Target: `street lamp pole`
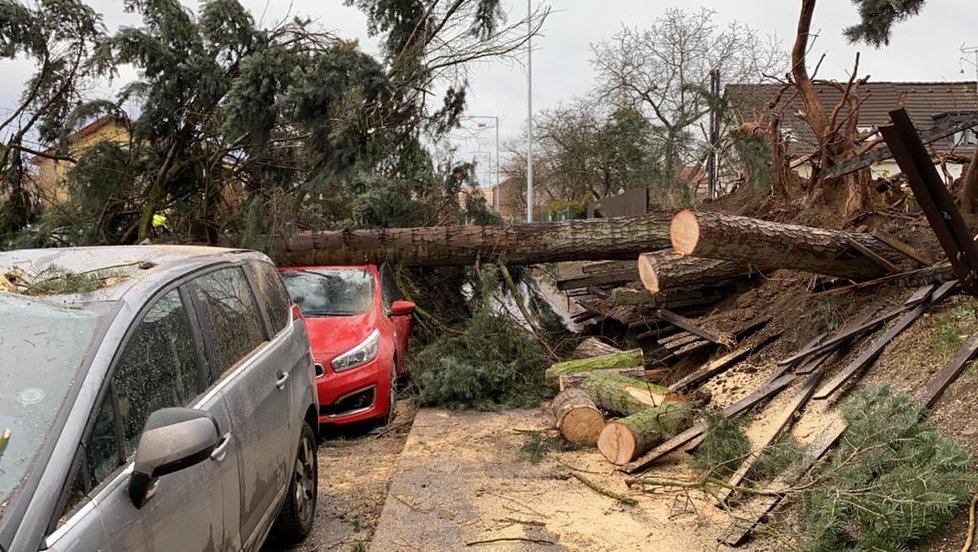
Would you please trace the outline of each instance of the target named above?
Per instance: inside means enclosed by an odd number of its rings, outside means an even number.
[[[531,0],[527,0],[527,29],[528,33],[527,42],[527,72],[528,94],[528,130],[527,139],[528,143],[527,162],[527,190],[526,195],[527,211],[527,223],[533,223],[533,123],[532,100],[532,11]]]

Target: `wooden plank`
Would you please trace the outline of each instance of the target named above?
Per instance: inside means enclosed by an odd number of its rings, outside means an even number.
[[[883,335],[876,340],[868,349],[864,351],[843,370],[816,392],[813,398],[817,400],[827,399],[831,395],[850,379],[872,363],[892,340],[906,329],[935,304],[950,295],[955,290],[955,283],[951,282],[943,285],[935,292],[930,300],[920,304],[907,313]]]
[[[798,475],[791,477],[782,474],[772,482],[771,488],[780,489],[791,487],[821,459],[842,436],[846,428],[846,423],[839,418],[824,427],[815,439],[806,447],[803,457],[801,470],[792,471]],[[783,496],[758,496],[752,505],[752,512],[745,524],[735,521],[726,530],[719,540],[728,546],[737,547],[744,543],[752,532],[782,500]]]
[[[958,377],[968,363],[978,355],[978,335],[969,338],[942,370],[935,375],[927,386],[918,393],[915,397],[919,404],[928,409],[932,408],[946,388]]]
[[[909,298],[905,301],[904,306],[909,309],[926,302],[932,293],[936,286],[925,286],[920,288]]]
[[[715,343],[702,339],[688,344],[687,344],[682,347],[671,351],[672,358],[678,358],[711,347],[716,347]]]
[[[637,473],[645,470],[660,458],[685,446],[702,435],[707,429],[706,421],[700,421],[689,429],[666,441],[632,462],[619,467],[619,470],[629,474]],[[785,388],[796,380],[797,376],[789,374],[761,386],[743,398],[720,411],[727,416],[735,416],[740,414]]]
[[[697,384],[723,371],[739,361],[756,350],[760,349],[780,336],[782,332],[776,332],[739,348],[718,358],[712,360],[700,369],[689,375],[683,378],[669,387],[670,391],[680,391]]]
[[[783,366],[791,365],[810,356],[830,351],[838,347],[847,340],[866,331],[872,330],[885,323],[906,311],[906,309],[901,307],[877,317],[869,321],[839,333],[831,338],[811,347],[806,348],[778,362],[778,365]]]
[[[916,261],[925,267],[933,266],[937,260],[925,253],[901,241],[877,231],[874,231],[870,233],[891,248]]]
[[[811,397],[822,377],[822,372],[816,372],[808,377],[797,394],[785,408],[774,417],[772,422],[768,429],[757,442],[751,442],[754,450],[744,461],[735,473],[731,475],[727,482],[732,487],[723,490],[715,497],[719,505],[725,505],[735,492],[733,488],[740,485],[747,474],[759,459],[764,449],[772,444],[790,425],[798,411],[802,409]]]
[[[680,347],[688,343],[701,339],[700,337],[687,331],[682,331],[671,336],[666,337],[659,340],[657,342],[660,346],[667,347],[672,346],[672,348]]]
[[[719,345],[729,346],[733,344],[733,337],[729,335],[715,335],[697,325],[691,320],[675,313],[667,309],[662,308],[655,310],[655,315],[659,318],[674,325]]]
[[[899,268],[889,261],[860,243],[852,239],[848,239],[847,241],[850,246],[857,251],[877,264],[889,274],[898,274],[902,272]]]
[[[908,179],[912,191],[964,288],[970,295],[978,295],[978,248],[951,195],[933,164],[930,156],[920,139],[907,112],[902,108],[889,112],[892,123],[879,129],[894,155],[895,160]]]
[[[827,168],[822,173],[822,178],[836,178],[863,168],[869,167],[876,162],[891,158],[893,154],[888,146],[884,143],[882,147],[878,147],[838,165]],[[955,133],[978,125],[978,114],[973,114],[965,118],[957,121],[945,120],[926,131],[920,133],[920,139],[924,144],[928,144],[951,135]]]

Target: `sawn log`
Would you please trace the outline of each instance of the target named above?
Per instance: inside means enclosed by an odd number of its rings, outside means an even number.
[[[570,360],[553,364],[545,371],[545,380],[552,385],[557,384],[559,376],[601,370],[624,368],[642,367],[644,363],[643,353],[641,349],[633,349],[624,352],[581,359]]]
[[[591,374],[584,382],[582,387],[597,406],[608,412],[623,416],[629,416],[638,412],[670,402],[686,402],[685,396],[679,393],[674,393],[665,387],[635,379],[601,372]]]
[[[898,267],[908,267],[908,259],[872,235],[779,223],[721,213],[684,210],[674,216],[671,228],[671,238],[674,251],[678,254],[725,260],[754,266],[761,270],[789,269],[859,280],[875,278],[883,275],[885,271],[878,261],[859,250],[864,248],[880,258]],[[852,242],[859,243],[860,249],[852,247]]]
[[[672,251],[656,251],[638,255],[638,274],[645,288],[654,295],[666,290],[689,286],[691,287],[708,284],[712,285],[733,278],[748,275],[751,271],[749,261],[740,263],[714,259],[680,255]]]
[[[667,402],[657,407],[650,408],[607,424],[601,432],[597,442],[599,451],[612,463],[619,466],[628,463],[654,446],[672,437],[678,433],[690,427],[692,420],[691,411],[687,404],[679,402]]]
[[[569,443],[596,445],[599,436],[605,424],[604,416],[582,388],[575,388],[564,389],[553,400],[552,407],[557,429]]]

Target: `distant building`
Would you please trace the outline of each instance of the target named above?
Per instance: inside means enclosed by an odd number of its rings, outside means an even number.
[[[68,137],[68,147],[67,156],[76,159],[88,149],[99,143],[108,141],[123,144],[128,144],[130,140],[129,130],[124,122],[115,117],[105,116],[87,125]],[[72,161],[58,160],[40,156],[34,156],[31,161],[37,168],[35,180],[38,192],[46,203],[63,203],[69,199],[69,193],[66,185],[68,170],[75,165]]]
[[[978,113],[978,95],[976,82],[868,82],[858,86],[857,95],[859,103],[857,130],[871,137],[878,127],[890,124],[889,111],[905,107],[918,131],[924,131],[949,118],[958,118]],[[781,122],[783,135],[787,138],[789,157],[796,159],[814,152],[817,147],[817,140],[809,125],[799,118],[799,113],[804,113],[804,106],[800,98],[789,90],[780,99],[773,110],[783,113]],[[726,97],[742,122],[755,120],[774,99],[782,88],[782,84],[730,84],[725,87]],[[927,145],[932,155],[949,158],[949,170],[955,178],[960,175],[962,164],[973,156],[978,142],[978,136],[973,128],[947,138],[938,140]],[[843,97],[843,91],[830,83],[815,83],[816,91],[827,113],[831,113]],[[875,176],[891,176],[901,172],[895,161],[889,159],[874,164],[871,168]],[[810,164],[799,162],[797,171],[805,177],[810,170]],[[847,106],[839,114],[840,121],[851,112]]]

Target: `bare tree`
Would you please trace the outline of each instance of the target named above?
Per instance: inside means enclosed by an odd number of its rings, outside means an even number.
[[[715,12],[704,7],[694,13],[679,9],[669,9],[646,30],[625,28],[610,40],[592,46],[592,63],[598,73],[600,93],[614,103],[631,106],[645,114],[665,148],[663,155],[663,173],[674,176],[683,164],[694,163],[703,158],[702,150],[708,136],[704,119],[711,107],[709,88],[711,70],[718,69],[722,83],[740,83],[757,82],[783,65],[783,56],[776,38],[762,38],[756,30],[735,21],[722,29],[714,23]]]

